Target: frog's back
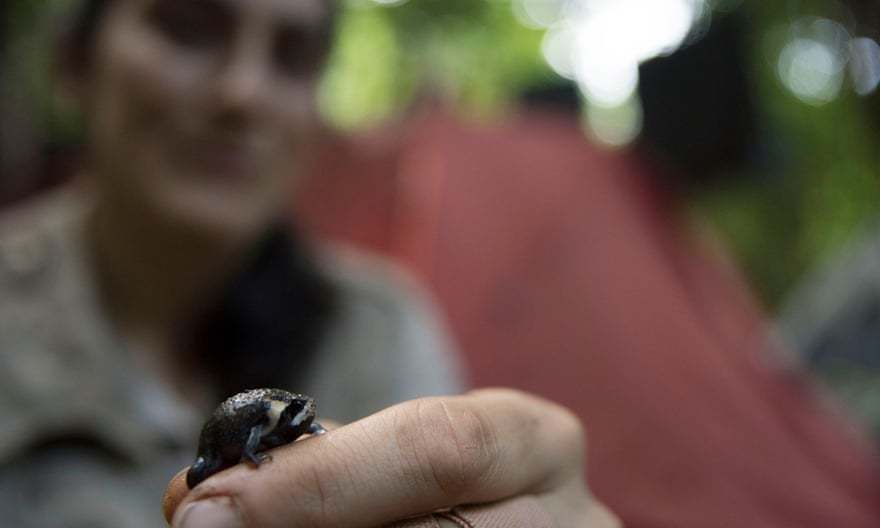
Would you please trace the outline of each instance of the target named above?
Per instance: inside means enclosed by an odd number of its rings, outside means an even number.
[[[236,464],[240,459],[249,434],[253,427],[266,421],[269,404],[267,400],[255,399],[251,401],[239,401],[229,405],[230,399],[223,403],[213,414],[202,430],[199,443],[199,455],[210,457],[218,457],[226,463]]]

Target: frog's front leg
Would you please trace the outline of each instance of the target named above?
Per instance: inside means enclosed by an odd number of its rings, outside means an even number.
[[[322,425],[316,422],[311,423],[307,432],[308,434],[317,435],[322,435],[328,432]]]
[[[259,467],[261,463],[271,459],[271,456],[265,453],[257,452],[258,447],[262,438],[263,426],[262,424],[258,424],[251,428],[248,438],[242,452],[242,461],[247,460],[251,462],[255,466]]]

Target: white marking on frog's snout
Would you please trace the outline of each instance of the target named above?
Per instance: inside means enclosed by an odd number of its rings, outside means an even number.
[[[308,411],[307,407],[304,407],[300,412],[296,414],[292,420],[292,423],[296,425],[300,424],[307,416],[308,415]]]
[[[288,405],[283,402],[274,400],[270,404],[270,408],[267,412],[268,422],[267,426],[265,426],[260,437],[264,437],[274,431],[278,424],[281,414]]]

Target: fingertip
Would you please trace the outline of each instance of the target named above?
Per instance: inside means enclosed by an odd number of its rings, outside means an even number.
[[[166,523],[170,524],[175,512],[180,504],[188,493],[189,489],[186,483],[186,474],[189,468],[184,468],[171,479],[164,493],[162,500],[162,508]]]

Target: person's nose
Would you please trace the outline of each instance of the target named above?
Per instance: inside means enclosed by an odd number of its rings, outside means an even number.
[[[250,116],[266,106],[266,87],[271,81],[268,61],[261,45],[259,36],[242,37],[229,52],[220,69],[215,87],[216,99],[219,110],[224,113],[246,116]]]

